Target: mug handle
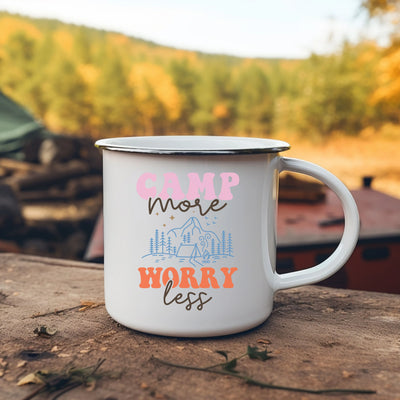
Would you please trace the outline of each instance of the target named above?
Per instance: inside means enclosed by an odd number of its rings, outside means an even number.
[[[357,243],[360,227],[360,222],[358,210],[355,202],[351,194],[344,184],[334,175],[318,165],[302,160],[292,158],[280,157],[279,172],[288,171],[302,173],[313,177],[321,181],[334,191],[339,198],[343,207],[345,223],[343,235],[339,244],[336,249],[326,260],[315,266],[302,270],[282,274],[274,273],[274,291],[315,283],[325,279],[332,275],[344,265],[351,255]]]

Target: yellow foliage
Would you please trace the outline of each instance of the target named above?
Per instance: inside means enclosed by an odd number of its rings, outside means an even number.
[[[189,63],[194,64],[198,61],[198,56],[196,52],[192,51],[177,49],[175,51],[174,58],[182,60],[187,60]]]
[[[223,103],[217,103],[213,108],[212,112],[213,116],[217,118],[218,119],[224,119],[228,117],[229,115],[229,111],[227,106]]]
[[[73,47],[74,43],[74,39],[71,33],[70,33],[66,30],[61,29],[54,32],[53,37],[56,44],[58,44],[59,48],[63,50],[65,52],[69,54],[72,52]]]
[[[367,8],[371,16],[376,15],[380,13],[388,13],[395,12],[396,10],[396,3],[390,0],[364,0],[362,4],[363,6]]]
[[[363,65],[368,63],[372,61],[377,57],[378,53],[378,49],[376,43],[372,41],[368,43],[368,47],[358,55],[357,59],[357,63],[362,67],[363,67]]]
[[[139,107],[141,102],[144,104],[154,97],[163,105],[169,119],[173,121],[180,117],[181,109],[181,98],[178,91],[171,78],[160,66],[150,63],[137,63],[132,66],[129,78],[129,83],[133,90],[135,96],[139,102]],[[155,110],[149,113],[152,114]]]
[[[373,104],[385,101],[392,102],[400,100],[400,48],[398,48],[385,57],[380,60],[377,71],[379,88],[371,95],[371,101]]]
[[[37,40],[42,38],[42,33],[33,25],[28,22],[22,20],[18,18],[5,16],[7,17],[0,18],[0,45],[4,45],[7,41],[11,35],[16,34],[14,33],[22,32],[34,39]]]
[[[129,45],[130,43],[130,39],[125,35],[117,33],[109,33],[107,36],[108,39],[110,43],[114,45],[121,46]]]
[[[94,84],[99,76],[100,72],[98,68],[91,64],[81,64],[77,66],[77,70],[79,74],[85,83],[90,86]]]
[[[60,132],[64,129],[63,122],[58,115],[58,114],[52,111],[47,111],[44,117],[44,121],[48,129],[53,132]]]

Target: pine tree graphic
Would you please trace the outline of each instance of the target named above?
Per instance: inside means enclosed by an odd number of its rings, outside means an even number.
[[[228,235],[228,255],[231,256],[232,256],[233,252],[232,236],[230,232]]]
[[[159,246],[159,232],[157,228],[155,231],[155,244],[154,242],[155,248],[155,254],[158,254]]]
[[[150,254],[154,254],[154,239],[152,238],[150,238]]]
[[[222,254],[225,255],[226,253],[226,236],[225,231],[222,231]]]
[[[167,245],[165,246],[167,246],[166,249],[167,254],[171,254],[171,249],[172,251],[171,247],[172,243],[171,242],[171,237],[168,237]]]
[[[161,233],[160,247],[161,245],[161,254],[164,254],[164,249],[166,244],[165,241],[165,235],[163,230]]]
[[[214,237],[211,241],[211,255],[215,255],[215,242]]]

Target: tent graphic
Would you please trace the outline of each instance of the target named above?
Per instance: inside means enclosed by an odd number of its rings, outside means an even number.
[[[181,244],[178,249],[176,253],[176,257],[191,258],[200,257],[202,256],[197,246],[197,244]]]

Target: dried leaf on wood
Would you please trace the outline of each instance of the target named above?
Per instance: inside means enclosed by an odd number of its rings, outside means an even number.
[[[95,308],[104,305],[104,303],[98,303],[91,301],[85,301],[81,300],[80,303],[80,307],[78,311],[82,312],[85,311],[90,308]]]
[[[48,338],[55,335],[57,333],[57,329],[48,327],[46,326],[39,326],[41,327],[36,327],[33,332],[38,336],[44,337]]]
[[[19,380],[17,384],[18,386],[22,386],[28,384],[44,384],[45,382],[46,381],[42,378],[46,375],[48,375],[48,371],[46,370],[43,370],[31,373],[30,373],[25,376]]]

